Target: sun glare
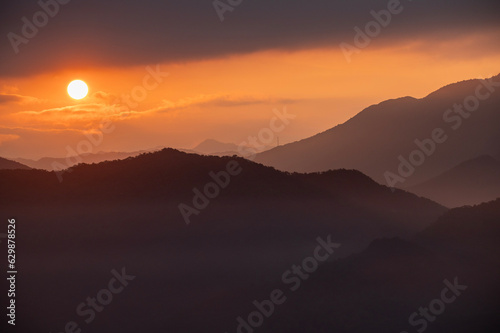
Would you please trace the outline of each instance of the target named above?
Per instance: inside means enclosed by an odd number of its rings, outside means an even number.
[[[76,99],[78,100],[83,98],[87,95],[88,91],[88,87],[87,85],[84,81],[80,80],[74,80],[68,85],[67,90],[68,93],[71,98]]]

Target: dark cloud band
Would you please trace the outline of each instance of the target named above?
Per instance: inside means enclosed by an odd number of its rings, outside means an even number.
[[[222,23],[212,0],[157,1],[109,0],[105,1],[87,0],[50,0],[30,1],[19,0],[15,1],[2,1],[0,7],[1,34],[0,63],[0,76],[28,75],[67,66],[124,66],[169,61],[189,61],[271,49],[285,49],[289,50],[328,46],[336,47],[343,42],[352,42],[355,26],[362,27],[373,18],[370,12],[387,8],[388,0],[342,0],[336,1],[314,0],[221,0],[233,9],[226,11]],[[381,43],[436,36],[441,32],[456,35],[500,29],[500,2],[496,0],[400,0],[406,10],[392,21],[380,37]],[[23,32],[23,26],[31,23],[35,27],[25,27]],[[17,43],[18,52],[12,46]]]

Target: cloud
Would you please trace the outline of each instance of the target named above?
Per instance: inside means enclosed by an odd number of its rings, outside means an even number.
[[[50,18],[47,25],[39,28],[35,36],[19,47],[19,54],[15,54],[8,38],[2,38],[0,48],[0,76],[12,76],[31,75],[60,68],[96,66],[128,66],[164,62],[184,62],[273,49],[282,50],[293,50],[320,47],[338,47],[340,42],[353,42],[355,25],[362,27],[373,18],[369,12],[373,10],[377,11],[387,8],[388,0],[364,0],[336,1],[314,0],[245,0],[231,12],[226,13],[224,22],[220,21],[211,0],[197,0],[181,1],[155,0],[133,1],[111,0],[103,1],[76,1],[60,6],[58,14]],[[500,30],[500,2],[492,0],[424,0],[412,1],[400,0],[405,10],[393,18],[391,23],[372,46],[421,39],[443,41],[447,38],[459,39],[466,34],[477,34]],[[21,34],[23,16],[31,18],[40,8],[36,1],[19,0],[15,1],[2,1],[0,5],[0,35],[5,36],[10,32]]]
[[[112,105],[119,104],[122,102],[122,98],[116,95],[107,92],[101,91],[96,91],[87,98],[87,99],[96,103],[100,103],[108,105]]]
[[[299,100],[293,99],[284,99],[280,98],[276,99],[270,98],[261,98],[248,96],[244,96],[236,97],[228,95],[220,96],[198,104],[204,106],[227,107],[235,107],[252,105],[273,104],[293,104]]]
[[[104,120],[116,122],[119,121],[165,113],[169,113],[193,107],[208,108],[218,107],[225,108],[267,104],[290,104],[300,101],[297,99],[289,99],[265,97],[247,96],[236,96],[228,94],[218,95],[200,95],[175,101],[164,100],[158,105],[149,109],[141,111],[133,110],[113,95],[103,92],[96,92],[91,96],[94,102],[47,109],[39,111],[22,111],[14,113],[11,117],[19,123],[34,127],[38,126],[49,127],[53,129],[59,129],[78,128],[84,130],[95,128]]]
[[[38,98],[16,94],[8,94],[0,93],[0,104],[17,103],[23,104],[32,103],[38,103],[42,101],[38,99]]]
[[[221,107],[225,108],[230,107],[236,107],[253,105],[272,104],[291,104],[300,100],[296,99],[288,99],[280,98],[260,97],[244,96],[222,95],[200,95],[195,97],[179,100],[174,102],[172,101],[164,100],[162,105],[147,111],[150,112],[167,112],[184,109],[190,107]]]
[[[29,157],[38,158],[48,156],[66,156],[65,147],[69,144],[76,144],[84,138],[85,131],[70,128],[66,129],[47,129],[24,127],[0,127],[0,156],[10,158],[23,157]]]
[[[62,128],[75,127],[91,128],[96,126],[104,119],[112,121],[116,121],[132,117],[136,117],[143,113],[143,112],[129,110],[126,106],[118,104],[111,105],[95,103],[88,103],[49,109],[38,111],[23,111],[15,113],[14,117],[23,122],[27,122],[31,125],[50,125],[54,128]]]
[[[0,104],[5,104],[15,102],[19,102],[22,100],[21,96],[17,95],[7,94],[0,94]]]
[[[11,134],[0,134],[0,144],[1,146],[4,142],[13,141],[19,139],[20,137],[19,135]]]

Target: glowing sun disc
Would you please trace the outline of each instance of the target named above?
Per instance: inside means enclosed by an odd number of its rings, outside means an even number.
[[[76,99],[78,100],[83,98],[87,95],[88,91],[88,87],[87,85],[84,81],[80,80],[74,80],[68,85],[67,90],[68,93],[71,98]]]

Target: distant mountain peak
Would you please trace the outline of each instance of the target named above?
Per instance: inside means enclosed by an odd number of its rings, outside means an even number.
[[[205,154],[211,154],[218,155],[226,153],[231,154],[235,154],[238,150],[238,145],[231,143],[226,143],[213,139],[206,139],[190,150],[198,153]]]
[[[0,157],[0,170],[5,169],[13,170],[14,169],[25,169],[23,170],[31,169],[31,168],[21,163],[7,159]]]
[[[459,91],[463,90],[468,91],[471,87],[475,87],[482,79],[476,78],[472,79],[464,80],[446,85],[427,95],[424,99],[448,97],[453,98]],[[486,80],[491,80],[496,82],[500,82],[500,74],[489,78],[483,78]]]
[[[437,90],[423,98],[403,97],[384,101],[378,104],[369,106],[345,122],[313,136],[257,154],[255,161],[286,171],[302,173],[324,171],[331,169],[356,169],[380,183],[394,187],[388,180],[388,175],[397,175],[401,176],[397,186],[410,187],[435,177],[454,167],[457,162],[464,161],[480,154],[488,154],[496,157],[500,155],[500,115],[498,111],[500,104],[500,90],[494,85],[488,86],[487,81],[500,82],[500,75],[485,79],[467,80],[451,84]],[[424,141],[427,145],[437,129],[442,131],[446,143],[432,144],[434,153],[425,155],[421,148]],[[483,95],[488,94],[488,98],[480,101],[476,111],[468,112],[465,104],[478,90],[478,85]],[[402,165],[417,153],[423,153],[425,160],[421,163],[415,163],[410,172],[400,172]]]

